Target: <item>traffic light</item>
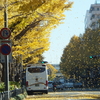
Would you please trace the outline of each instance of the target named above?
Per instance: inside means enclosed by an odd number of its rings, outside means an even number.
[[[99,58],[100,58],[100,55],[93,55],[88,57],[91,59],[94,58],[92,59]]]
[[[49,62],[45,61],[40,61],[36,64],[47,64]]]
[[[89,58],[94,58],[91,56],[89,56]]]
[[[46,61],[41,61],[42,64],[47,63],[49,62]]]

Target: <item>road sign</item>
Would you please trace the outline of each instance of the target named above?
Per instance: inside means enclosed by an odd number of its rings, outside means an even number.
[[[10,37],[11,33],[10,29],[6,28],[2,28],[0,32],[0,37],[4,39],[8,39]]]
[[[4,44],[8,44],[11,48],[12,47],[12,43],[11,40],[2,40],[1,38],[0,42],[0,46]],[[0,54],[0,63],[5,63],[6,62],[5,59],[5,54],[4,56],[1,52]],[[8,54],[9,58],[9,62],[12,63],[12,52],[10,52],[9,56]]]
[[[11,51],[11,47],[7,44],[3,44],[2,46],[1,44],[0,51],[3,55],[9,55]]]

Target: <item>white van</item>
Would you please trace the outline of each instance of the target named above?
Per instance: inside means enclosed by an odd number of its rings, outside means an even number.
[[[43,64],[39,64],[41,65],[34,65],[36,66],[31,65],[26,68],[26,89],[28,94],[33,94],[33,92],[40,92],[48,94],[48,79],[47,66]]]

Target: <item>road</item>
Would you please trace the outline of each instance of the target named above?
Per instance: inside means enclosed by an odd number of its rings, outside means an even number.
[[[70,91],[67,90],[63,91],[57,91],[55,92],[51,91],[47,94],[40,94],[32,95],[26,96],[28,97],[24,100],[84,100],[82,99],[87,100],[100,100],[100,91]]]

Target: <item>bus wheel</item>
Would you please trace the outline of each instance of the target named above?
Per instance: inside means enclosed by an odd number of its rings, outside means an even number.
[[[48,90],[44,93],[48,94]]]

